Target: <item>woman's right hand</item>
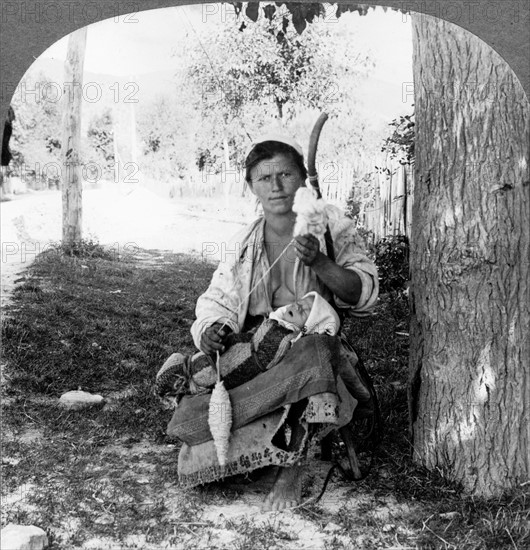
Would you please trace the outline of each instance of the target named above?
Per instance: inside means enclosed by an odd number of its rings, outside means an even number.
[[[204,331],[201,337],[200,346],[201,351],[208,355],[214,355],[218,350],[221,354],[225,351],[225,347],[224,343],[226,338],[230,331],[228,327],[224,326],[220,323],[215,323]]]

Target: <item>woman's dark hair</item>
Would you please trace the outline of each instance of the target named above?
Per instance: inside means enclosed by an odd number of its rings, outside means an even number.
[[[304,181],[307,177],[307,170],[304,164],[303,157],[292,147],[284,143],[275,141],[265,141],[254,146],[248,155],[245,162],[245,178],[248,184],[251,185],[251,179],[250,175],[253,168],[262,161],[271,159],[278,154],[282,154],[290,157],[300,171]]]

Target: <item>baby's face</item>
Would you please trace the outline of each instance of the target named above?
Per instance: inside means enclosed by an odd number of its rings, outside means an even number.
[[[295,303],[291,304],[286,308],[284,318],[287,321],[302,329],[306,322],[312,308],[314,300],[314,296],[309,296],[301,300],[300,300],[298,304]]]

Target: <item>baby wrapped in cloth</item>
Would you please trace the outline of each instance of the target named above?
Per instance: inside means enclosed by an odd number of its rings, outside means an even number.
[[[226,343],[227,351],[220,356],[219,364],[222,378],[227,389],[234,388],[276,365],[295,342],[305,334],[321,334],[336,335],[340,326],[340,321],[335,311],[330,304],[315,292],[309,292],[297,303],[289,304],[274,311],[254,330],[238,334],[229,334]],[[177,353],[170,356],[157,374],[156,383],[156,391],[166,404],[171,406],[178,402],[183,395],[209,392],[214,386],[217,379],[216,367],[211,358],[201,351],[190,357]]]

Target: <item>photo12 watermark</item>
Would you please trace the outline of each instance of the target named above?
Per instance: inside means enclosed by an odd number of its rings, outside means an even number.
[[[202,243],[201,252],[201,257],[204,261],[239,262],[241,263],[249,261],[252,265],[262,249],[262,245],[258,243],[249,243],[243,247],[241,242],[211,241],[206,241]],[[282,254],[286,262],[295,264],[297,258],[296,250],[293,245],[286,248],[285,243],[281,242],[268,241],[266,246],[272,251],[275,256]]]
[[[206,165],[201,172],[201,181],[204,185],[210,181],[220,181],[224,183],[228,182],[241,183],[245,177],[246,172],[244,162],[239,163],[232,165],[223,162],[219,164]],[[338,183],[341,170],[341,163],[334,161],[325,161],[321,162],[317,161],[315,164],[315,168],[318,174],[320,185]],[[261,166],[273,169],[270,163]],[[256,176],[259,176],[259,168],[257,168]]]
[[[33,241],[7,241],[1,243],[1,264],[12,263],[30,264],[37,261],[40,256],[45,253],[59,253],[61,250],[61,243],[52,241],[44,243]],[[115,261],[133,257],[139,252],[140,246],[134,242],[129,242],[123,243],[115,242],[103,246],[111,259]]]
[[[73,81],[69,82],[39,81],[33,83],[24,78],[17,84],[2,82],[2,96],[19,100],[21,104],[59,103],[65,99],[72,101],[76,95],[81,97],[85,103],[97,103],[106,97],[115,103],[139,103],[138,95],[140,88],[138,82],[130,81],[122,83],[118,82],[107,84],[91,81],[83,83]]]
[[[71,171],[80,167],[83,181],[89,184],[97,184],[104,181],[111,181],[115,183],[136,184],[140,182],[138,176],[140,169],[137,163],[131,161],[123,163],[119,162],[109,162],[104,166],[100,163],[95,161],[79,162],[72,160],[65,162],[55,160],[43,164],[36,162],[29,165],[24,162],[10,170],[9,174],[10,178],[18,178],[23,181],[31,180],[35,184],[46,187],[53,183],[58,186],[63,181],[71,176]]]
[[[202,4],[202,23],[212,22],[221,23],[233,23],[239,20],[244,21],[240,15],[242,10],[238,10],[234,5],[227,3],[216,3],[208,2]],[[338,21],[338,9],[336,5],[329,3],[321,4],[321,18],[324,23],[336,24]],[[289,10],[284,6],[267,6],[270,14],[277,14],[281,17],[288,14]],[[258,18],[261,17],[259,7],[257,11]]]
[[[459,23],[468,24],[480,21],[486,21],[492,23],[500,23],[505,21],[513,23],[524,21],[530,23],[530,3],[523,0],[484,1],[480,0],[469,2],[442,0],[436,2],[421,0],[402,1],[399,9],[402,13],[402,23],[409,23],[411,15],[431,16],[459,24]]]
[[[11,24],[32,22],[41,23],[83,23],[87,24],[97,21],[111,19],[116,23],[134,24],[139,23],[138,13],[141,8],[138,2],[125,1],[85,2],[67,1],[3,1],[0,5],[0,19],[3,24]]]
[[[419,87],[423,96],[437,97],[443,103],[467,101],[475,101],[479,102],[492,103],[498,100],[504,93],[504,85],[495,81],[480,82],[472,80],[462,82],[456,80],[445,84],[444,86],[430,86],[423,82],[418,83],[412,82],[402,82],[401,91],[401,99],[403,103],[414,103],[415,87]]]

